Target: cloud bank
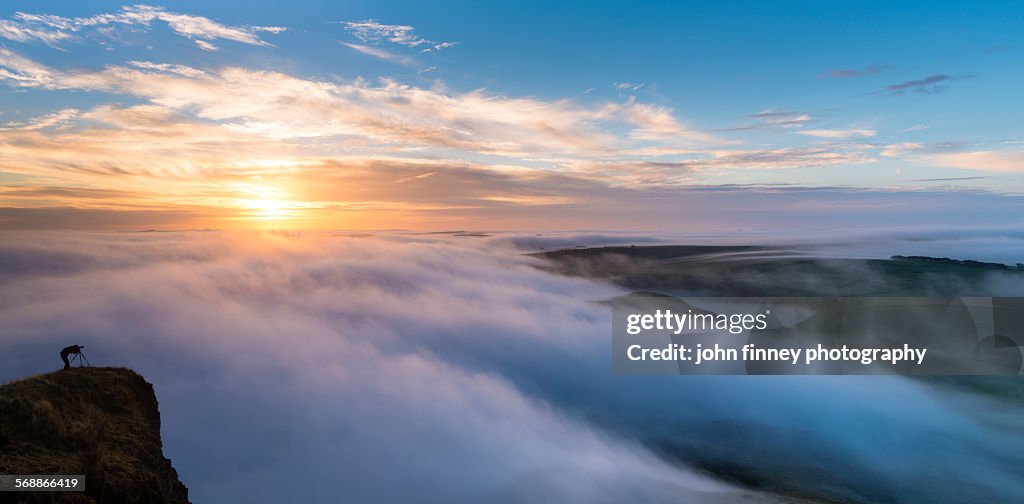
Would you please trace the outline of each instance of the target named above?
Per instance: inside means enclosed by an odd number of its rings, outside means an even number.
[[[610,376],[607,334],[609,313],[598,301],[620,293],[616,287],[545,274],[508,246],[644,239],[609,235],[538,237],[385,234],[377,237],[203,232],[198,233],[18,233],[0,242],[0,325],[0,365],[3,380],[56,368],[56,349],[71,343],[85,344],[94,365],[130,365],[155,383],[163,415],[166,450],[192,491],[194,502],[366,501],[523,502],[552,499],[567,502],[773,502],[781,499],[717,481],[669,460],[753,464],[768,478],[800,477],[809,466],[830,471],[831,485],[846,496],[883,496],[908,487],[932,497],[955,495],[992,501],[1024,491],[1009,472],[1020,463],[1020,437],[1005,436],[1017,408],[978,397],[964,397],[901,378],[772,380],[752,378],[628,379]]]
[[[585,282],[551,278],[529,268],[527,260],[424,239],[392,240],[206,234],[126,235],[50,235],[3,250],[4,275],[30,291],[1,290],[2,310],[5,379],[48,368],[47,360],[25,359],[24,348],[39,350],[69,338],[84,342],[96,364],[130,365],[154,381],[161,401],[167,450],[192,490],[195,502],[300,500],[304,502],[373,501],[519,502],[556,497],[569,502],[614,502],[641,496],[661,502],[687,495],[708,502],[731,502],[748,493],[667,463],[635,443],[598,431],[541,399],[526,394],[500,373],[453,360],[448,345],[532,352],[533,347],[592,352],[591,330],[604,323],[605,315],[585,299],[605,297],[615,290]]]

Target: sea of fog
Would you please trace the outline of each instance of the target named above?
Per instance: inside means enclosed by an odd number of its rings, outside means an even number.
[[[10,232],[0,235],[0,382],[60,368],[59,348],[82,343],[93,365],[132,367],[155,385],[162,416],[165,447],[195,503],[360,502],[788,502],[792,499],[757,488],[793,488],[847,502],[1013,502],[1024,494],[1024,410],[1019,401],[934,382],[897,377],[614,377],[610,365],[610,312],[600,301],[624,293],[613,285],[545,273],[523,252],[584,245],[678,243],[740,243],[740,236],[646,236],[639,234],[385,234],[174,232],[163,233]],[[860,257],[923,254],[1017,263],[1024,246],[1021,235],[943,232],[928,236],[875,235],[861,238],[825,234],[792,242],[829,244],[822,254]],[[732,466],[744,466],[743,478],[727,477]],[[766,237],[748,238],[747,244],[771,243]]]

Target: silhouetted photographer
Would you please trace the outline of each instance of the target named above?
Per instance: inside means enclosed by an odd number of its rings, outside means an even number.
[[[92,366],[81,350],[85,347],[81,345],[71,345],[61,350],[60,354],[61,358],[64,363],[64,370],[71,369],[71,363],[77,358],[79,361],[79,367],[86,365]],[[70,362],[68,356],[71,355]]]

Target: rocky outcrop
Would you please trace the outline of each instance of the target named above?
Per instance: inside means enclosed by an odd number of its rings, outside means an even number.
[[[131,370],[122,368],[74,368],[20,380],[0,387],[0,474],[42,475],[85,474],[85,492],[4,492],[1,501],[30,503],[71,502],[116,504],[125,503],[180,504],[188,503],[188,491],[168,459],[163,455],[158,404],[152,385]]]

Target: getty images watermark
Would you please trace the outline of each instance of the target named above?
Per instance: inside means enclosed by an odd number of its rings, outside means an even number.
[[[961,297],[733,298],[674,297],[635,293],[613,300],[613,368],[616,374],[812,374],[1015,375],[1022,374],[1024,331],[1024,298]]]

